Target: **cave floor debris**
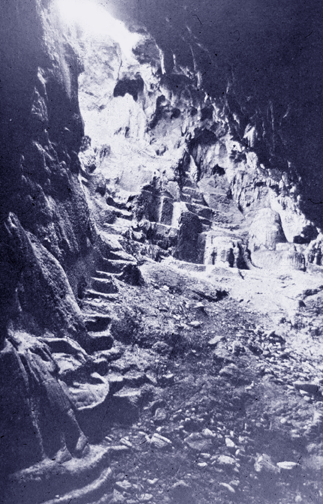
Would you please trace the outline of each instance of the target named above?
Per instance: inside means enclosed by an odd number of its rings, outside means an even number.
[[[151,503],[186,502],[198,503],[223,502],[288,504],[292,502],[322,502],[323,490],[320,475],[323,468],[323,398],[321,392],[323,369],[320,360],[322,350],[319,338],[320,316],[316,321],[310,315],[313,307],[309,302],[314,295],[316,311],[320,303],[320,289],[310,291],[305,287],[321,282],[304,274],[300,283],[298,272],[287,277],[268,278],[267,288],[262,277],[262,291],[255,289],[258,276],[249,271],[253,299],[240,298],[238,283],[246,281],[230,271],[220,272],[210,283],[210,275],[198,273],[194,276],[172,266],[149,261],[140,268],[146,284],[142,287],[130,286],[119,282],[119,314],[124,313],[133,320],[132,334],[126,342],[114,341],[121,355],[110,366],[107,376],[116,387],[119,406],[106,424],[104,446],[120,445],[126,448],[118,458],[111,463],[112,477],[103,502]],[[269,305],[264,306],[263,296],[270,302],[281,303],[278,290],[293,299],[293,320],[288,319],[288,311],[283,304],[279,322]],[[117,306],[103,298],[85,300],[83,309],[87,313],[109,313]],[[276,284],[271,297],[265,292]],[[134,408],[123,408],[123,401]],[[225,289],[229,295],[219,296]],[[128,394],[135,389],[139,394]]]

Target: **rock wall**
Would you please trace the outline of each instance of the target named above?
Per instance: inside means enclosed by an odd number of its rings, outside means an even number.
[[[285,156],[285,165],[273,165],[268,152],[260,154],[256,140],[259,130],[246,120],[243,125],[236,102],[229,88],[222,97],[212,97],[198,86],[198,70],[175,63],[168,71],[164,64],[165,54],[148,33],[134,30],[132,54],[126,54],[118,43],[109,37],[83,35],[80,40],[77,36],[70,43],[81,46],[84,60],[84,71],[80,76],[80,104],[85,123],[85,132],[88,138],[81,155],[82,175],[89,203],[96,215],[101,215],[99,227],[106,225],[108,212],[111,230],[118,222],[120,232],[140,243],[137,248],[145,255],[150,253],[146,242],[159,246],[161,255],[173,255],[183,261],[212,264],[211,256],[215,250],[209,250],[209,242],[212,236],[217,236],[228,255],[236,240],[237,255],[242,254],[239,260],[224,260],[227,265],[251,265],[247,255],[262,247],[274,252],[276,243],[288,241],[299,254],[304,254],[303,245],[316,238],[318,231],[314,223],[307,218],[303,211],[302,179]]]
[[[93,246],[96,236],[88,207],[79,179],[80,164],[77,155],[83,134],[83,126],[78,104],[78,76],[81,66],[75,53],[64,37],[53,2],[42,0],[25,1],[15,0],[11,2],[2,2],[0,8],[1,79],[0,156],[1,169],[0,200],[0,313],[1,410],[7,414],[0,416],[2,487],[6,482],[6,475],[52,457],[61,460],[81,455],[88,443],[75,418],[75,407],[58,379],[58,368],[47,344],[38,338],[71,338],[86,346],[87,332],[76,297],[79,285],[89,277],[94,259]]]
[[[190,67],[200,75],[196,81],[211,97],[222,97],[229,91],[227,110],[235,130],[236,139],[251,142],[261,162],[273,169],[286,170],[290,162],[293,166],[293,171],[302,176],[302,210],[310,220],[321,226],[321,214],[316,205],[322,198],[320,138],[323,132],[323,124],[320,112],[323,104],[321,55],[322,51],[321,25],[322,13],[322,3],[316,0],[311,0],[305,3],[300,0],[293,2],[289,0],[264,2],[230,0],[219,4],[203,0],[198,5],[193,0],[176,2],[176,6],[167,1],[160,3],[157,8],[148,2],[141,2],[139,9],[137,0],[104,0],[109,9],[132,26],[137,22],[146,26],[163,51],[164,68],[171,74],[175,62],[182,67]]]
[[[77,155],[83,133],[83,126],[78,105],[78,86],[77,81],[80,65],[74,52],[64,39],[57,15],[50,2],[38,2],[34,1],[26,13],[25,2],[13,2],[2,5],[1,46],[6,57],[2,72],[2,99],[6,106],[1,117],[1,165],[2,189],[1,221],[5,223],[9,212],[14,213],[23,228],[35,237],[34,243],[38,242],[57,259],[67,274],[76,293],[78,280],[82,275],[82,260],[89,256],[95,235],[84,194],[78,180],[79,163]],[[23,253],[19,260],[19,269],[24,266]]]
[[[270,267],[273,254],[286,267],[303,271],[308,264],[321,265],[322,235],[303,212],[304,197],[299,174],[290,160],[271,149],[273,140],[274,106],[269,103],[254,117],[244,112],[231,86],[215,97],[201,87],[203,83],[200,64],[207,52],[196,39],[184,40],[178,56],[169,45],[154,39],[144,28],[133,26],[130,52],[109,36],[97,37],[65,25],[51,0],[15,0],[0,5],[1,78],[0,159],[1,164],[0,251],[0,409],[7,413],[0,418],[1,490],[6,504],[40,502],[79,488],[82,503],[88,498],[82,494],[82,479],[100,480],[97,486],[86,489],[92,496],[110,474],[99,465],[106,462],[104,453],[93,460],[93,447],[88,445],[103,440],[106,417],[126,418],[136,415],[146,396],[153,397],[154,378],[138,376],[147,386],[146,393],[127,387],[139,378],[106,377],[113,361],[121,358],[139,330],[140,314],[117,303],[121,282],[137,288],[145,284],[138,265],[147,258],[159,261],[170,255],[183,262],[235,268]],[[48,502],[67,502],[73,500],[65,496]],[[218,89],[228,79],[220,75]],[[120,370],[129,372],[127,361]],[[212,303],[218,296],[205,296]],[[265,109],[268,119],[262,124]],[[104,302],[105,313],[99,312]]]

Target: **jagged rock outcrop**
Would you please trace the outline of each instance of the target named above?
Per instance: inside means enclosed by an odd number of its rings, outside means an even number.
[[[271,162],[256,150],[256,130],[246,126],[246,142],[237,133],[238,105],[228,91],[224,98],[213,98],[197,87],[193,71],[175,64],[169,73],[163,71],[163,54],[149,34],[138,33],[133,39],[134,49],[130,56],[107,37],[95,39],[94,45],[86,50],[83,42],[84,71],[80,78],[80,102],[88,140],[83,149],[81,158],[83,182],[89,203],[95,213],[101,216],[98,222],[108,224],[138,242],[137,248],[146,254],[146,241],[160,248],[160,255],[172,255],[189,262],[212,264],[213,249],[209,251],[208,233],[215,233],[222,244],[216,254],[231,257],[236,246],[236,259],[225,259],[227,265],[251,266],[249,255],[261,246],[275,251],[275,243],[289,241],[298,254],[303,254],[302,244],[307,243],[317,236],[317,228],[303,214],[300,180],[292,168],[273,168]],[[141,81],[134,97],[132,87],[127,88],[124,74],[130,82]],[[237,245],[232,246],[230,232],[239,229]],[[106,53],[111,54],[109,71],[106,70]],[[100,79],[105,81],[104,93],[98,85]],[[108,113],[114,117],[114,121],[108,120]],[[124,92],[114,92],[121,86]],[[80,44],[76,36],[73,43]]]
[[[292,3],[288,0],[256,4],[251,0],[242,3],[236,0],[231,0],[221,5],[204,0],[197,5],[192,1],[178,1],[175,6],[170,2],[164,2],[154,9],[147,2],[138,10],[136,2],[119,3],[114,0],[105,0],[105,4],[119,16],[133,26],[135,20],[147,27],[163,51],[163,61],[167,62],[167,69],[170,74],[176,65],[182,68],[189,67],[195,70],[197,87],[205,89],[211,97],[226,95],[226,114],[229,118],[237,139],[252,143],[261,163],[266,162],[271,169],[287,170],[289,162],[302,178],[302,209],[310,220],[315,220],[316,225],[320,226],[321,213],[316,210],[321,199],[320,141],[323,125],[321,116],[322,102],[320,55],[322,51],[321,27],[322,5],[316,0],[311,0],[305,4],[299,1]],[[318,182],[313,186],[314,178]]]
[[[94,228],[78,176],[80,165],[77,154],[83,134],[83,126],[78,104],[77,76],[81,68],[74,51],[65,40],[54,3],[36,0],[28,3],[17,1],[0,4],[0,38],[3,57],[1,67],[1,102],[3,106],[0,121],[1,179],[1,238],[0,291],[1,330],[0,347],[1,373],[1,411],[6,412],[1,418],[1,448],[2,496],[6,499],[7,474],[53,458],[62,462],[76,456],[82,456],[87,445],[87,440],[80,427],[75,415],[76,403],[61,383],[56,362],[48,346],[38,338],[72,338],[85,348],[88,336],[76,297],[80,284],[90,278],[93,259]],[[8,502],[16,502],[15,498],[8,496]],[[72,351],[67,350],[65,363]],[[41,499],[36,493],[32,499]]]
[[[1,410],[7,414],[3,415],[1,429],[3,433],[1,462],[2,472],[5,475],[35,464],[48,457],[62,462],[71,458],[72,455],[81,456],[87,445],[87,440],[80,428],[75,416],[75,408],[59,382],[57,374],[57,365],[47,346],[26,333],[16,331],[5,343],[0,355],[2,373],[1,392]]]
[[[1,144],[2,148],[1,173],[3,177],[1,219],[5,221],[9,211],[16,214],[23,228],[32,234],[62,265],[75,293],[81,275],[87,277],[86,258],[90,261],[91,245],[95,236],[88,209],[78,178],[79,162],[77,155],[83,133],[83,127],[78,104],[77,78],[80,68],[76,55],[64,39],[57,14],[51,3],[34,2],[26,15],[24,3],[19,1],[1,6],[2,23],[1,40],[3,51],[7,56],[6,64],[2,68],[2,97],[6,106],[1,118]]]
[[[165,363],[187,353],[192,362],[208,344],[216,347],[208,364],[218,374],[220,391],[224,379],[236,385],[249,384],[235,363],[241,354],[260,356],[263,351],[248,337],[230,347],[212,331],[218,320],[213,304],[227,297],[227,291],[178,273],[181,268],[211,278],[216,271],[244,280],[243,268],[286,269],[294,274],[321,266],[322,235],[304,211],[304,192],[296,161],[285,154],[289,144],[283,134],[283,111],[276,112],[276,103],[267,96],[263,105],[242,102],[241,91],[220,62],[217,66],[217,92],[210,93],[200,65],[209,63],[208,51],[187,26],[179,54],[171,49],[177,38],[155,40],[144,27],[132,26],[126,42],[109,34],[90,31],[64,22],[53,0],[11,1],[0,6],[0,50],[5,56],[1,69],[1,99],[3,106],[0,122],[1,175],[0,242],[0,410],[0,435],[1,501],[7,504],[90,502],[96,503],[125,501],[116,488],[111,497],[109,486],[115,457],[134,447],[128,438],[122,438],[119,445],[109,445],[108,427],[112,422],[124,426],[138,420],[142,406],[154,413],[150,423],[161,426],[168,414],[161,396],[177,380]],[[197,419],[194,410],[178,431],[194,431],[183,440],[192,451],[216,448],[219,437],[206,428],[201,435],[193,433],[208,418]],[[174,443],[156,432],[139,444],[171,452]],[[186,483],[170,487],[174,502],[188,496]],[[233,457],[221,456],[211,462],[239,467]],[[133,483],[118,482],[117,489],[127,492]],[[290,309],[291,327],[298,325],[295,310]],[[236,396],[232,400],[244,414],[243,400]],[[228,328],[235,314],[228,300]],[[152,494],[139,495],[140,502],[152,501]],[[233,494],[232,482],[220,484]],[[235,443],[226,442],[227,449],[236,449]],[[311,330],[319,334],[319,323]],[[200,470],[208,464],[199,461]],[[166,258],[160,269],[156,264]]]
[[[251,225],[249,232],[249,242],[248,244],[250,251],[254,252],[259,249],[264,248],[271,250],[275,250],[278,243],[285,243],[286,239],[283,231],[279,214],[268,208],[264,208],[257,213]]]

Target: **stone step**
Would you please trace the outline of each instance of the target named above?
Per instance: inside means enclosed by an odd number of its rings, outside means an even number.
[[[182,190],[182,195],[183,195],[192,199],[196,199],[198,201],[203,201],[203,197],[201,193],[198,189],[186,187],[185,186]]]
[[[99,332],[92,331],[88,332],[88,336],[86,345],[88,353],[93,353],[98,351],[109,350],[113,347],[114,340],[112,336],[108,330]]]
[[[209,220],[199,216],[199,219],[203,227],[203,231],[208,231],[212,226],[212,221]]]
[[[88,335],[94,338],[105,337],[110,337],[113,341],[113,337],[112,337],[109,329],[105,329],[107,330],[97,331],[88,331]]]
[[[112,483],[112,472],[110,467],[106,468],[109,464],[111,457],[111,447],[101,448],[103,447],[90,446],[88,455],[78,460],[76,466],[74,457],[66,462],[62,462],[46,459],[42,462],[26,469],[9,476],[7,480],[7,502],[23,504],[37,503],[41,502],[45,504],[68,504],[72,502],[83,504],[93,502],[97,502],[105,493],[113,488]]]
[[[98,277],[99,277],[105,273],[109,274],[110,273],[115,274],[122,273],[124,268],[128,265],[131,265],[136,266],[136,263],[128,260],[114,259],[104,259],[104,261],[102,265],[103,270],[105,271],[100,271]]]
[[[92,314],[94,315],[90,315],[86,316],[84,322],[87,330],[91,332],[99,332],[106,331],[111,321],[111,317],[107,315],[97,314]]]
[[[107,207],[106,208],[114,215],[119,218],[125,219],[128,220],[132,220],[133,216],[133,214],[129,211],[123,209],[117,208],[113,206],[107,205]]]
[[[111,196],[108,196],[106,199],[107,206],[108,205],[114,207],[121,210],[127,210],[127,203],[119,203],[114,200]]]
[[[187,207],[189,211],[205,219],[212,220],[214,215],[214,214],[213,210],[208,207],[204,205],[196,204],[190,203],[192,204],[187,204]]]
[[[186,178],[183,185],[183,190],[184,188],[195,189],[196,187],[196,183],[191,180],[188,178]]]
[[[192,198],[191,203],[194,205],[199,205],[204,207],[209,208],[203,196],[204,195],[200,195],[200,197],[198,199]]]
[[[190,203],[192,198],[191,197],[190,195],[186,194],[185,195],[182,191],[180,198],[181,202],[188,203]]]
[[[118,293],[118,287],[116,286],[114,282],[109,279],[98,278],[96,277],[92,277],[92,288],[97,291],[106,294]]]
[[[124,379],[122,374],[117,372],[110,372],[107,377],[109,383],[111,394],[114,394],[120,390],[121,390],[124,385]]]
[[[82,184],[88,187],[89,187],[90,183],[91,182],[87,179],[83,177],[81,177],[81,180]]]
[[[205,205],[205,202],[202,196],[199,199],[190,197],[189,195],[182,194],[181,197],[181,201],[188,204],[194,204]]]
[[[209,232],[212,227],[212,223],[210,223],[210,222],[200,218],[202,225],[202,232],[205,233]]]
[[[113,276],[112,272],[109,272],[98,270],[95,273],[95,278],[103,279],[111,281],[113,281],[113,280],[114,274]]]
[[[124,383],[126,386],[133,387],[140,387],[144,384],[149,382],[149,380],[144,372],[135,370],[131,369],[123,375]]]
[[[134,257],[123,250],[116,250],[114,251],[110,250],[106,250],[104,256],[105,259],[120,260],[134,262]]]
[[[115,222],[114,220],[113,224],[104,223],[103,227],[105,231],[107,231],[112,234],[120,234],[127,230],[131,225],[131,221],[128,219],[120,217],[115,217]]]
[[[138,267],[135,263],[126,262],[122,267],[121,271],[115,271],[114,273],[110,272],[100,271],[96,271],[95,276],[102,279],[111,280],[113,276],[119,280],[132,285],[142,285],[143,281],[141,273]]]
[[[88,289],[86,292],[86,297],[85,302],[89,303],[88,302],[89,299],[96,299],[98,298],[113,302],[119,300],[119,294],[106,294],[98,291],[94,289]]]
[[[97,503],[99,499],[101,503],[103,498],[105,503],[108,497],[107,493],[107,489],[110,485],[112,491],[112,471],[109,467],[108,469],[105,468],[102,472],[99,478],[93,482],[86,485],[80,489],[74,490],[67,494],[62,497],[57,498],[53,498],[52,500],[44,502],[44,504],[70,504],[73,502],[83,504],[91,502],[93,504]],[[88,481],[87,477],[84,481]]]

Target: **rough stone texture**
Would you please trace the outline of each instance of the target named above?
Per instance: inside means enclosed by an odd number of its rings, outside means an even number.
[[[4,105],[0,118],[1,182],[1,245],[0,284],[1,296],[1,347],[2,411],[9,411],[1,419],[1,428],[5,433],[2,442],[1,455],[2,473],[6,474],[41,461],[46,457],[57,457],[62,460],[81,454],[87,442],[75,417],[73,405],[65,393],[58,379],[58,369],[47,346],[36,341],[39,336],[57,337],[70,336],[84,346],[86,339],[86,331],[80,310],[75,298],[79,284],[88,280],[93,258],[92,245],[95,235],[84,193],[78,178],[80,164],[77,155],[83,133],[83,126],[78,104],[77,78],[80,68],[76,55],[62,35],[62,30],[52,2],[40,1],[23,2],[17,0],[0,4],[0,40],[3,57],[1,67],[1,101]],[[4,339],[8,334],[12,336],[12,343]]]
[[[276,243],[284,243],[286,240],[282,228],[279,214],[268,208],[264,208],[257,213],[249,229],[249,236],[248,247],[253,252],[261,248],[265,248],[269,250],[276,250]]]
[[[89,49],[83,49],[84,71],[80,80],[80,101],[86,132],[91,141],[84,145],[84,171],[91,158],[92,180],[100,179],[109,195],[109,205],[118,206],[121,200],[133,217],[120,215],[110,223],[142,244],[147,239],[161,249],[160,255],[173,255],[189,262],[202,262],[210,253],[204,250],[205,239],[202,233],[219,227],[219,235],[226,235],[227,230],[240,229],[245,237],[250,228],[249,249],[262,247],[273,248],[273,242],[308,243],[317,236],[316,228],[303,212],[300,178],[292,171],[282,166],[276,167],[256,147],[256,127],[250,126],[252,138],[247,135],[248,146],[243,142],[241,108],[232,96],[226,95],[226,102],[208,96],[197,87],[192,75],[188,77],[182,68],[176,68],[176,74],[159,74],[164,62],[154,41],[149,35],[135,33],[133,43],[137,48],[130,57],[109,38],[97,38]],[[130,83],[141,77],[143,83],[136,95],[124,88],[125,94],[112,92],[121,81],[117,71],[121,63]],[[199,218],[200,226],[195,218],[192,228],[193,250],[182,252],[186,244],[184,216],[188,212]],[[88,204],[107,221],[106,210],[98,194],[93,203],[94,190],[89,185]],[[169,241],[167,227],[154,226],[137,228],[137,223],[131,224],[133,218],[140,222],[158,223],[174,228],[176,239]],[[255,237],[257,222],[263,222],[262,232],[268,237]],[[155,46],[155,51],[146,53],[143,61],[140,55],[148,40],[150,49]],[[104,93],[98,82],[103,78],[107,82]],[[108,121],[107,114],[113,115],[115,121]],[[109,72],[106,66],[107,57],[110,63]],[[238,247],[246,248],[246,241]],[[249,266],[248,259],[240,259]]]
[[[0,269],[0,340],[1,394],[0,444],[1,494],[6,504],[70,503],[142,502],[195,501],[195,489],[199,502],[226,501],[228,496],[258,502],[263,496],[262,481],[268,471],[276,475],[282,503],[292,487],[292,500],[299,501],[297,491],[320,500],[322,489],[311,474],[321,467],[322,412],[315,402],[321,399],[318,361],[310,368],[308,337],[321,335],[321,280],[304,272],[320,270],[323,237],[310,218],[303,198],[310,193],[299,174],[306,168],[294,165],[299,158],[290,153],[295,136],[282,123],[296,113],[276,105],[281,96],[243,97],[235,75],[228,76],[220,61],[211,80],[224,91],[207,93],[208,85],[199,65],[211,68],[207,49],[198,42],[184,11],[179,18],[186,33],[174,55],[171,18],[165,37],[153,39],[143,27],[133,26],[127,42],[84,29],[63,23],[50,0],[13,1],[0,6],[1,92],[0,146],[1,150]],[[311,482],[307,491],[284,479],[283,472],[300,468],[302,456],[305,461],[300,471]],[[268,326],[276,316],[278,333],[254,328],[261,312]],[[123,488],[119,481],[138,464],[146,469]],[[163,27],[166,2],[142,10],[159,17]],[[269,456],[268,438],[274,440],[287,461],[280,460],[273,446]],[[157,479],[147,479],[145,470],[161,478],[157,493],[153,488]],[[317,338],[313,348],[319,357],[322,348]],[[124,9],[127,3],[119,2],[115,9]],[[312,129],[306,129],[303,148]],[[314,436],[317,444],[305,446]],[[121,462],[114,459],[128,453]]]
[[[72,454],[81,455],[86,443],[86,439],[79,426],[75,417],[72,403],[67,397],[57,379],[57,367],[46,345],[36,342],[32,336],[24,333],[16,334],[11,342],[7,341],[4,348],[1,352],[1,362],[2,376],[1,393],[2,411],[7,411],[6,415],[2,415],[1,428],[4,433],[2,443],[2,455],[1,459],[3,474],[15,471],[36,463],[47,457],[56,457],[64,459],[70,457],[69,450]]]

